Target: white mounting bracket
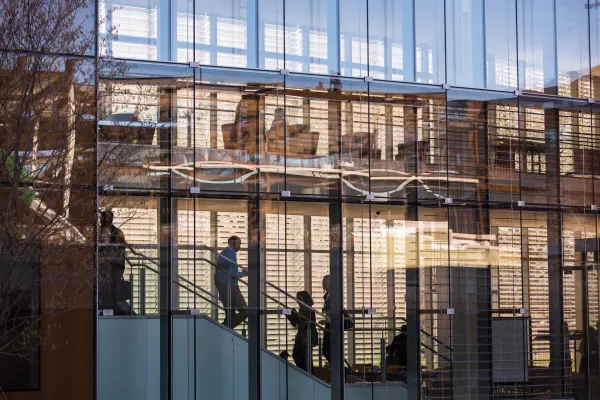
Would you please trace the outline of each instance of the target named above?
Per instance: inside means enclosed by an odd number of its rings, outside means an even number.
[[[192,194],[200,194],[200,187],[189,187],[189,193]]]
[[[281,197],[286,198],[292,197],[291,196],[291,191],[285,190],[281,192]]]

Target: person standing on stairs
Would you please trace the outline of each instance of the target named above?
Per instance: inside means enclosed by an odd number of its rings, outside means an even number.
[[[295,339],[292,356],[296,366],[308,372],[311,372],[313,363],[312,356],[312,348],[318,345],[318,333],[316,327],[316,319],[314,311],[310,308],[314,303],[312,298],[307,291],[301,291],[296,294],[299,301],[299,311],[293,310],[291,314],[286,317],[292,325],[298,329]]]
[[[99,308],[113,310],[115,315],[128,315],[135,314],[126,300],[131,300],[131,283],[124,280],[125,265],[126,259],[126,247],[129,247],[125,239],[124,233],[113,224],[114,216],[112,210],[105,210],[101,212],[100,220],[98,254],[101,281],[99,289]]]
[[[215,285],[217,289],[219,298],[226,312],[226,316],[223,324],[232,329],[236,327],[247,318],[247,304],[239,288],[238,279],[248,274],[246,270],[240,271],[238,267],[236,253],[241,249],[241,239],[236,236],[231,236],[228,240],[228,246],[219,255],[217,259],[217,269],[214,275]]]

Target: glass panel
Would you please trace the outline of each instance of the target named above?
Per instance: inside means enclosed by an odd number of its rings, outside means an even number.
[[[109,398],[125,395],[129,397],[148,396],[161,390],[160,374],[161,344],[160,326],[161,300],[161,265],[168,260],[160,257],[161,229],[170,229],[169,225],[161,224],[159,218],[161,206],[165,207],[165,199],[131,196],[103,196],[99,198],[98,255],[98,307],[102,316],[98,317],[98,398]]]
[[[338,70],[338,53],[333,51],[335,44],[329,42],[337,42],[337,26],[334,22],[337,14],[336,7],[337,3],[333,0],[306,0],[304,1],[286,1],[285,6],[286,20],[285,39],[285,68],[292,71],[320,74],[335,74]]]
[[[369,150],[374,144],[368,130],[368,108],[366,92],[367,84],[361,81],[331,78],[326,82],[319,78],[291,76],[286,78],[286,87],[287,151],[287,167],[286,171],[287,187],[294,195],[320,195],[333,196],[337,194],[340,173],[343,173],[343,193],[358,196],[368,193],[369,187],[368,176]]]
[[[193,100],[192,69],[181,66],[156,65],[145,63],[133,63],[125,65],[123,76],[116,77],[110,75],[101,77],[99,92],[99,124],[98,151],[99,165],[98,180],[100,185],[107,185],[107,190],[118,189],[160,189],[167,190],[172,186],[186,188],[193,185],[182,171],[186,171],[193,160],[193,155],[185,147],[189,139],[192,115],[191,105]],[[182,147],[177,145],[184,142]]]
[[[341,101],[336,102],[337,110],[336,125],[341,128],[341,155],[340,160],[342,175],[342,194],[348,196],[364,196],[370,192],[370,177],[369,164],[371,159],[379,158],[380,151],[375,142],[375,136],[369,130],[369,123],[368,84],[357,80],[340,81]]]
[[[526,281],[524,290],[528,290],[529,298],[527,307],[531,320],[531,367],[529,371],[537,376],[534,386],[540,387],[544,379],[552,378],[551,352],[552,342],[557,338],[553,334],[550,319],[550,305],[549,296],[551,292],[549,279],[550,265],[551,261],[548,250],[553,240],[548,229],[550,221],[545,213],[539,213],[527,212],[522,215],[522,228],[523,251],[528,251],[528,256],[523,265]],[[547,383],[545,391],[550,388]]]
[[[283,30],[284,12],[284,0],[259,0],[258,4],[259,22],[259,68],[269,70],[278,70],[284,68],[284,34]]]
[[[169,48],[169,26],[170,2],[166,0],[101,0],[99,6],[101,21],[105,22],[100,27],[100,34],[109,34],[112,26],[118,32],[118,36],[107,36],[108,40],[107,46],[103,51],[117,58],[168,61],[172,59]]]
[[[493,249],[497,247],[496,238],[490,234],[489,209],[479,203],[471,207],[449,207],[449,290],[449,297],[453,311],[451,318],[451,331],[453,396],[484,397],[493,389],[493,383],[489,380],[493,370],[492,357],[492,328],[490,279],[492,262],[496,259]]]
[[[375,78],[398,81],[415,81],[415,74],[414,19],[413,21],[414,7],[412,0],[372,0],[368,2],[369,32],[369,75]]]
[[[265,400],[273,398],[273,392],[287,389],[302,394],[303,398],[316,398],[329,397],[329,390],[324,381],[330,381],[330,369],[325,366],[320,342],[324,337],[323,329],[325,316],[322,312],[322,279],[327,272],[327,262],[319,267],[320,261],[327,261],[329,257],[328,250],[312,247],[313,243],[323,241],[329,243],[329,230],[314,229],[315,224],[328,225],[328,209],[327,204],[287,202],[269,202],[265,204],[266,220],[266,268],[264,288],[264,318],[266,351],[262,368]],[[291,313],[287,315],[281,309],[289,309]],[[280,377],[278,381],[272,377]]]
[[[431,169],[432,159],[432,142],[436,141],[437,132],[445,128],[445,93],[437,88],[428,88],[394,84],[378,83],[370,83],[370,124],[375,150],[370,165],[371,192],[378,198],[415,198],[417,189],[424,190],[434,174]],[[418,174],[418,179],[412,176]]]
[[[339,102],[337,92],[340,88],[339,80],[332,78],[327,79],[312,77],[291,76],[286,79],[286,188],[295,195],[327,196],[336,194],[340,177],[339,170]]]
[[[590,48],[591,52],[590,54],[591,60],[592,96],[597,98],[600,91],[600,18],[600,7],[593,2],[591,2],[589,9],[590,37]]]
[[[171,37],[171,40],[174,44],[173,55],[170,60],[182,63],[196,62],[207,63],[206,50],[199,49],[196,45],[205,43],[210,34],[205,18],[194,16],[194,4],[193,0],[175,0],[173,4],[175,15],[176,26],[175,37]]]
[[[561,177],[560,185],[561,189],[561,203],[566,205],[581,206],[588,208],[593,202],[593,170],[594,160],[597,156],[594,150],[594,142],[592,132],[592,120],[588,107],[583,105],[579,107],[568,108],[559,111],[560,170]]]
[[[591,110],[591,133],[590,137],[591,143],[591,156],[586,157],[584,164],[584,168],[582,172],[584,172],[586,178],[591,178],[593,185],[593,204],[600,204],[600,183],[596,178],[598,167],[596,167],[600,161],[600,108],[595,105],[592,105]]]
[[[520,175],[517,161],[519,152],[519,122],[518,101],[516,97],[501,95],[483,96],[487,101],[483,107],[486,113],[487,133],[488,180],[489,201],[514,202],[518,201],[520,194]]]
[[[249,62],[249,43],[253,43],[256,39],[251,29],[256,23],[252,20],[255,14],[254,10],[247,8],[247,0],[223,0],[219,1],[209,0],[195,0],[195,4],[197,28],[206,33],[195,42],[195,47],[198,54],[196,61],[205,64],[233,67],[254,67]]]
[[[518,29],[519,85],[520,89],[528,91],[543,92],[550,94],[557,94],[557,68],[555,12],[553,5],[544,0],[518,0],[517,7]]]
[[[537,100],[521,99],[520,104],[520,122],[521,126],[519,146],[519,153],[516,161],[520,172],[522,199],[526,202],[545,204],[555,204],[559,202],[560,196],[558,185],[560,172],[566,173],[569,169],[568,157],[570,153],[568,134],[570,130],[576,129],[569,118],[587,109],[584,103],[561,101],[549,101],[541,102]],[[586,121],[583,117],[580,122],[585,126]],[[563,162],[558,161],[560,156],[564,156]],[[570,181],[565,179],[566,184]]]
[[[371,317],[362,315],[362,308],[376,308],[371,306],[373,292],[370,255],[371,251],[370,216],[370,206],[344,204],[343,208],[344,222],[344,302],[345,308],[348,312],[347,317],[353,321],[355,325],[353,329],[346,329],[344,333],[345,339],[345,352],[344,357],[348,367],[346,382],[366,384],[365,379],[373,380],[372,376],[377,374],[373,360],[373,346],[375,342],[373,338],[372,322]],[[352,389],[346,387],[346,393]],[[382,287],[380,282],[377,287]]]
[[[369,75],[369,68],[368,70],[369,59],[367,21],[367,4],[366,0],[342,0],[339,6],[340,42],[340,47],[341,75],[345,76],[360,77]]]
[[[558,94],[564,96],[587,98],[591,97],[589,61],[588,10],[588,0],[556,0],[557,65],[558,75]]]
[[[440,0],[420,0],[415,2],[415,15],[416,81],[426,83],[446,83],[445,58],[445,30],[444,1]]]
[[[419,269],[420,294],[419,299],[421,365],[422,381],[421,392],[423,396],[441,398],[452,398],[453,382],[452,378],[455,368],[453,361],[453,347],[454,329],[461,329],[460,325],[454,327],[453,322],[453,316],[447,313],[447,309],[452,307],[451,290],[451,280],[452,268],[448,265],[450,258],[449,246],[450,240],[449,209],[420,207],[418,221],[416,228],[417,251],[415,255]]]
[[[527,250],[522,247],[522,239],[527,236],[522,235],[520,212],[490,210],[489,214],[490,222],[490,238],[495,242],[490,255],[492,255],[490,280],[491,288],[491,347],[493,360],[492,379],[499,387],[494,392],[513,393],[528,393],[525,384],[529,376],[530,348],[530,338],[529,333],[530,317],[520,312],[528,309],[529,299],[527,266]]]
[[[506,170],[505,165],[511,156],[512,146],[516,146],[516,142],[506,141],[504,137],[516,132],[497,127],[506,124],[505,116],[499,113],[513,110],[512,117],[517,117],[514,96],[473,91],[449,90],[448,95],[447,119],[448,185],[450,198],[479,203],[485,201],[487,196],[492,200],[510,201],[513,190],[511,186],[500,185],[506,182],[516,186],[515,191],[518,191],[518,178],[513,174],[514,170]]]
[[[265,146],[267,133],[272,129],[283,103],[283,77],[279,74],[205,68],[197,72],[195,94],[196,98],[195,141],[195,167],[193,171],[196,184],[202,191],[223,192],[281,191],[280,185],[282,181],[283,169],[283,152],[275,152]],[[258,165],[263,165],[262,174],[265,179],[258,179]],[[188,176],[192,171],[181,172]]]
[[[484,50],[485,45],[484,24],[484,0],[447,0],[446,5],[447,70],[447,82],[458,86],[480,88],[485,87]]]
[[[593,340],[598,321],[597,294],[597,272],[589,269],[588,265],[594,261],[594,240],[597,234],[595,217],[581,213],[574,210],[563,218],[563,258],[564,262],[563,283],[565,334],[564,353],[563,357],[566,373],[566,379],[569,391],[579,394],[582,399],[592,399],[586,389],[590,387],[586,370],[591,370],[588,361],[592,359],[598,364],[598,359],[588,352],[594,346],[585,346]],[[577,372],[584,376],[577,380]]]
[[[486,87],[490,89],[505,90],[517,89],[517,36],[516,0],[494,1],[496,0],[485,0],[485,17],[486,73],[487,80]]]

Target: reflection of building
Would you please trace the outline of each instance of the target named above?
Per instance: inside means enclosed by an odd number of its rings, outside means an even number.
[[[97,0],[103,21],[100,38],[114,25],[120,34],[104,48],[123,64],[116,75],[98,70],[97,109],[87,114],[81,129],[72,130],[76,146],[66,170],[80,170],[91,181],[72,183],[93,197],[94,208],[111,210],[128,243],[125,278],[132,288],[126,296],[132,316],[110,316],[114,310],[96,310],[95,331],[84,338],[96,349],[94,379],[99,399],[186,398],[236,399],[240,397],[339,399],[341,387],[349,399],[594,398],[581,394],[597,392],[597,379],[581,371],[582,343],[592,340],[586,329],[599,321],[598,253],[588,246],[598,235],[600,109],[594,99],[598,70],[563,63],[573,17],[540,2],[514,2],[509,11],[503,2],[344,0],[289,2],[274,0],[119,0]],[[225,314],[214,283],[218,255],[233,234],[243,240],[236,262],[250,273],[238,282],[248,306],[248,320],[233,332],[220,325]],[[314,366],[304,372],[282,356],[293,351],[297,332],[284,315],[298,306],[296,294],[304,289],[312,294],[320,342],[311,348]],[[408,326],[407,366],[386,366],[385,349],[403,324]],[[585,37],[576,47],[585,60],[598,58],[586,41],[599,42],[585,16]],[[55,144],[19,149],[41,164]],[[322,279],[331,274],[330,313],[326,313]],[[91,212],[76,225],[94,242],[91,225]],[[344,312],[355,322],[353,328],[342,329]],[[73,96],[82,96],[88,86],[82,85]]]

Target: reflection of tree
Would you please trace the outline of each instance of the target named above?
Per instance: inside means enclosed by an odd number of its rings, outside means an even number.
[[[25,1],[0,3],[0,47],[7,50],[0,52],[0,227],[0,362],[11,363],[12,357],[36,360],[40,346],[50,340],[53,327],[52,317],[78,307],[92,305],[95,280],[94,252],[96,155],[95,151],[96,71],[100,70],[109,75],[122,74],[126,67],[108,57],[97,60],[86,58],[96,47],[92,15],[85,15],[94,3],[83,0],[64,1],[60,0]],[[114,38],[114,32],[109,32],[107,39]]]

